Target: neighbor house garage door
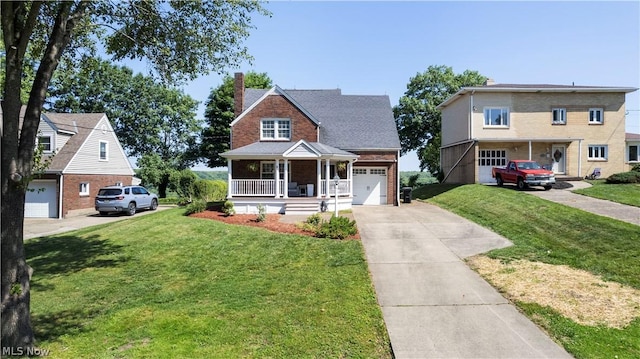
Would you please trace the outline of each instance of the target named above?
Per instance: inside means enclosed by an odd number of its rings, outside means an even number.
[[[25,201],[25,217],[30,218],[57,218],[57,188],[55,180],[34,180],[29,185],[29,191],[27,191]]]
[[[478,156],[479,164],[479,183],[493,183],[496,181],[492,176],[492,167],[502,167],[506,166],[507,161],[506,150],[500,149],[483,149],[479,151],[479,158]]]
[[[353,204],[364,205],[378,205],[387,203],[387,171],[385,167],[353,167]]]

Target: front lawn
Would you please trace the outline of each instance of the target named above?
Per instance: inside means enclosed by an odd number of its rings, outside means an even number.
[[[184,217],[182,209],[172,209],[112,224],[31,240],[26,243],[28,262],[34,269],[32,284],[32,320],[38,346],[48,350],[53,358],[233,358],[244,357],[391,358],[390,344],[369,276],[361,243],[357,241],[339,241],[276,233],[261,229],[225,224],[217,221]]]
[[[521,260],[567,266],[571,268],[583,270],[601,277],[606,281],[614,281],[635,289],[640,289],[640,228],[634,225],[589,213],[573,208],[547,201],[525,193],[492,186],[474,185],[417,190],[415,194],[426,193],[422,198],[480,224],[513,241],[514,246],[489,252],[488,257],[500,259],[504,264]],[[533,320],[548,331],[554,339],[563,344],[565,348],[578,358],[640,358],[640,322],[638,317],[623,329],[613,328],[603,325],[592,326],[579,324],[561,315],[556,311],[540,304],[515,301],[517,305]],[[576,301],[589,299],[574,296]],[[595,284],[581,283],[587,287]]]
[[[588,181],[593,186],[586,188],[572,191],[579,194],[620,203],[633,206],[640,207],[640,184],[608,184],[603,180],[594,180]]]

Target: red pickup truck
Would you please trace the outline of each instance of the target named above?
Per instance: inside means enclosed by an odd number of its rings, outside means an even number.
[[[499,167],[494,167],[492,170],[492,175],[496,180],[498,186],[502,186],[505,183],[515,183],[520,191],[528,186],[543,186],[545,190],[551,189],[553,184],[555,184],[555,177],[553,172],[544,168],[534,161],[526,160],[513,160],[508,162],[507,166],[505,168]]]

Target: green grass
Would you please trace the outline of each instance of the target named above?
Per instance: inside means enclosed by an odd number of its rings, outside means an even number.
[[[32,320],[39,346],[51,351],[51,358],[165,358],[312,357],[391,358],[390,344],[369,276],[360,241],[339,241],[273,233],[261,229],[229,225],[216,221],[183,217],[183,209],[172,209],[116,223],[33,240],[26,243],[28,262],[34,269],[32,284]]]
[[[482,225],[511,240],[514,246],[489,252],[489,256],[507,261],[521,259],[568,266],[585,270],[609,280],[640,289],[640,227],[631,224],[596,215],[541,199],[515,190],[482,185],[448,186],[432,185],[434,188],[415,190],[414,195],[460,215]],[[636,320],[623,330],[598,327],[581,326],[549,309],[528,303],[516,303],[527,315],[544,328],[569,351],[578,358],[640,358],[640,320]]]
[[[593,185],[591,187],[582,189],[574,190],[573,192],[583,195],[611,201],[633,206],[640,207],[640,184],[608,184],[603,180],[587,181]]]

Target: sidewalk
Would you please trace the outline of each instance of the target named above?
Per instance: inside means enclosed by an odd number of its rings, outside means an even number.
[[[583,181],[573,181],[569,183],[574,187],[560,190],[554,189],[549,191],[545,191],[534,189],[526,192],[544,199],[562,204],[600,215],[620,220],[640,226],[640,208],[621,204],[605,200],[598,199],[578,194],[571,192],[573,190],[592,186],[588,183]]]
[[[398,207],[386,206],[367,207],[353,206],[353,213],[358,225],[372,278],[396,358],[572,358],[567,353],[477,274],[466,266],[461,258],[512,245],[508,240],[463,218],[432,205],[420,201]]]

